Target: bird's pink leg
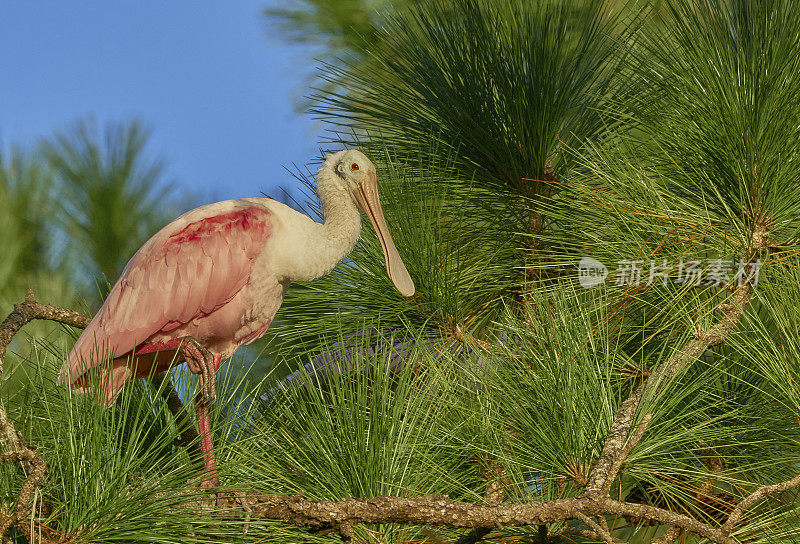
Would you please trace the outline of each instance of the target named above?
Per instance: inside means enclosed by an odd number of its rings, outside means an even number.
[[[203,453],[205,470],[205,477],[201,485],[203,487],[219,487],[219,481],[216,470],[209,411],[210,404],[216,397],[216,377],[217,359],[221,359],[221,355],[216,358],[193,338],[189,337],[181,343],[180,350],[184,356],[188,366],[193,373],[200,374],[201,391],[195,401],[201,445]]]
[[[203,487],[219,487],[219,480],[217,476],[210,424],[209,403],[205,395],[201,393],[195,401],[198,420],[199,433],[201,438],[201,445],[203,453],[205,472],[205,477],[201,485]]]
[[[165,343],[153,344],[138,347],[135,352],[137,355],[159,351],[173,350],[178,351],[192,372],[200,376],[201,391],[195,401],[205,469],[205,478],[201,485],[205,487],[217,487],[219,483],[216,471],[211,430],[210,425],[209,406],[216,396],[216,370],[222,356],[214,357],[211,352],[199,343],[195,338],[187,336],[175,339]]]

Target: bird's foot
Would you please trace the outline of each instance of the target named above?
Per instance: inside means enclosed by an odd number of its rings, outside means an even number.
[[[205,491],[212,492],[212,496],[216,496],[215,490],[221,485],[215,471],[213,476],[206,472],[201,473],[185,480],[189,486],[196,486]]]
[[[216,367],[214,357],[208,349],[201,345],[199,341],[192,337],[186,337],[182,339],[179,350],[184,357],[191,372],[200,376],[201,388],[203,394],[210,403],[216,398]]]
[[[249,497],[244,491],[227,491],[218,493],[216,497],[216,506],[219,508],[234,509],[240,507],[244,514],[242,532],[245,537],[249,531],[250,522],[252,518],[253,510],[252,505],[256,503],[255,499]]]

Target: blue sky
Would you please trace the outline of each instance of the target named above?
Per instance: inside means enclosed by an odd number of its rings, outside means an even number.
[[[259,195],[260,191],[276,194],[276,186],[297,186],[283,166],[307,163],[318,155],[320,126],[306,116],[298,116],[292,109],[313,66],[312,53],[303,47],[288,44],[279,36],[267,36],[270,27],[260,12],[270,0],[207,1],[103,0],[5,0],[0,9],[0,150],[13,143],[28,146],[81,118],[92,116],[100,123],[138,117],[153,131],[148,151],[150,157],[163,157],[167,163],[167,177],[192,190],[204,201]]]

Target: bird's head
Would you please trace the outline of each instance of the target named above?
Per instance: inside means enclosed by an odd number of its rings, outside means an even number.
[[[372,162],[361,152],[357,150],[348,150],[337,153],[332,156],[337,158],[333,165],[334,172],[341,181],[346,189],[354,195],[357,191],[359,186],[365,182],[368,178],[377,179],[376,170]]]
[[[391,280],[402,295],[409,297],[415,293],[415,286],[394,244],[385,221],[378,193],[376,169],[372,162],[361,152],[357,150],[345,150],[329,156],[324,167],[332,168],[337,186],[349,193],[360,208],[365,212],[377,235],[383,250],[387,272]]]

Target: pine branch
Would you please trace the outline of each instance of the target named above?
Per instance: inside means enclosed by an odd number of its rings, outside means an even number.
[[[646,505],[621,502],[608,498],[597,498],[585,496],[529,503],[482,504],[452,501],[447,496],[433,495],[412,498],[389,496],[365,498],[346,498],[338,500],[310,500],[298,495],[239,495],[235,498],[218,500],[219,505],[226,503],[234,507],[249,506],[253,516],[299,526],[308,526],[318,529],[350,527],[360,523],[371,524],[391,523],[492,529],[505,527],[539,525],[606,515],[635,516],[671,525],[721,544],[736,543],[720,529],[685,515]]]
[[[734,527],[742,517],[747,509],[762,499],[772,494],[790,490],[800,486],[800,474],[789,480],[775,484],[762,486],[739,502],[735,507],[729,516],[727,521],[721,527],[722,532],[726,534],[730,534]]]
[[[7,348],[13,337],[23,326],[31,321],[38,319],[60,322],[78,328],[84,328],[88,325],[90,318],[79,313],[61,308],[36,302],[32,291],[28,290],[25,301],[15,305],[14,309],[0,325],[0,374],[3,370],[3,363]]]
[[[596,538],[598,538],[607,544],[614,544],[614,540],[610,532],[606,530],[602,527],[595,521],[589,517],[583,514],[578,513],[578,518],[582,521],[589,527]]]
[[[15,304],[14,309],[0,325],[0,374],[2,373],[4,360],[7,349],[15,334],[25,325],[31,321],[38,319],[55,321],[79,328],[85,328],[91,319],[77,312],[49,305],[44,305],[36,302],[32,291],[28,289],[24,303]],[[0,400],[0,444],[4,444],[11,451],[21,451],[26,449],[24,443],[8,417]]]
[[[23,441],[20,450],[0,454],[0,462],[14,462],[25,463],[31,467],[28,478],[22,486],[17,502],[16,508],[13,514],[0,521],[0,539],[4,538],[7,531],[15,522],[31,544],[35,541],[30,533],[30,526],[26,521],[31,515],[31,500],[35,492],[45,477],[47,472],[46,464],[36,452],[35,448],[27,445]],[[6,415],[0,405],[0,420]]]
[[[716,309],[722,312],[722,317],[713,327],[706,331],[698,328],[694,338],[670,358],[638,386],[634,393],[622,403],[615,413],[599,460],[590,474],[587,486],[587,496],[607,496],[613,482],[627,457],[646,429],[649,418],[644,419],[630,441],[634,446],[626,447],[626,440],[633,427],[637,411],[645,391],[657,393],[666,386],[684,369],[710,347],[723,343],[741,319],[744,307],[750,299],[753,285],[749,281],[744,281],[734,289],[732,296],[733,303],[719,305]],[[768,219],[762,218],[755,224],[746,256],[749,261],[767,250],[769,242]]]
[[[637,409],[647,382],[643,381],[637,388],[633,395],[624,401],[615,413],[613,422],[609,430],[602,454],[589,476],[589,480],[586,486],[587,494],[595,494],[607,497],[611,486],[627,456],[636,444],[627,447],[625,441],[633,424]],[[641,433],[637,433],[641,439],[647,424],[640,426]]]
[[[15,523],[30,542],[34,542],[28,524],[24,521],[31,515],[30,503],[34,493],[45,477],[47,470],[46,465],[33,446],[29,446],[10,420],[0,398],[0,441],[9,451],[0,454],[0,462],[15,461],[20,463],[28,474],[27,478],[21,489],[14,514],[0,522],[0,540],[4,539],[7,530]],[[90,318],[76,312],[36,302],[32,291],[28,289],[24,302],[15,305],[13,310],[0,326],[0,374],[3,369],[3,363],[8,346],[16,333],[26,324],[36,319],[42,319],[55,321],[83,329],[89,322]]]
[[[567,526],[564,526],[559,532],[559,534],[569,537],[574,535],[585,539],[600,540],[598,536],[594,531],[586,529],[579,529]],[[613,542],[617,544],[626,542],[625,541],[617,538],[612,537]]]

